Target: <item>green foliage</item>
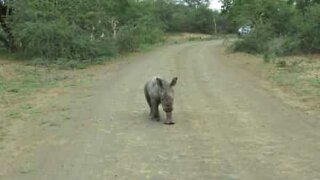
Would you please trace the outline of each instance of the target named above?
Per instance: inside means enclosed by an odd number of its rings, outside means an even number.
[[[278,38],[279,40],[280,38],[280,43],[278,45],[274,46],[273,47],[273,53],[274,51],[276,55],[288,55],[297,53],[299,51],[300,41],[299,39],[293,36],[284,36],[286,37]],[[276,38],[275,40],[277,40]]]
[[[7,48],[9,47],[9,43],[7,39],[7,35],[1,30],[0,31],[0,47],[3,46]]]
[[[157,25],[154,20],[153,20],[148,17],[142,17],[140,20],[132,24],[125,25],[120,28],[117,40],[117,43],[121,52],[126,51],[133,51],[138,49],[140,44],[153,44],[162,40],[162,38],[163,32],[160,27],[157,27]]]
[[[206,7],[204,6],[200,6],[192,12],[190,19],[189,19],[191,27],[194,27],[190,30],[196,32],[209,33],[213,31],[213,12]]]
[[[299,51],[306,52],[316,53],[320,52],[320,21],[319,23],[320,15],[320,1],[307,1],[293,0],[289,1],[267,0],[235,0],[231,1],[227,0],[220,0],[223,4],[223,12],[230,22],[234,22],[239,27],[248,24],[252,26],[253,30],[249,35],[245,36],[239,41],[236,42],[234,46],[236,50],[252,53],[270,54],[277,55],[286,55],[299,52]]]
[[[65,2],[57,1],[54,3],[50,1],[45,1],[39,2],[36,0],[27,1],[17,0],[14,5],[16,10],[13,20],[12,28],[17,41],[20,42],[20,51],[27,56],[32,57],[40,57],[44,59],[56,60],[60,58],[73,59],[81,61],[90,59],[94,59],[100,56],[108,56],[116,53],[112,45],[113,43],[109,37],[99,38],[103,34],[110,35],[110,27],[109,23],[104,21],[110,17],[102,11],[104,5],[106,9],[111,7],[103,3],[99,4],[100,1],[85,1],[81,3],[74,1],[69,1]],[[110,47],[105,50],[104,47]]]
[[[127,23],[119,28],[118,36],[116,40],[120,52],[127,51],[133,51],[139,48],[143,44],[153,44],[158,42],[162,40],[164,26],[161,22],[161,20],[159,24],[159,18],[153,12],[154,8],[150,2],[143,2],[140,4],[134,4],[125,12],[128,14],[126,19]]]
[[[150,3],[129,1],[125,0],[117,1],[109,0],[103,1],[99,0],[85,1],[75,1],[77,0],[64,1],[60,0],[56,1],[46,1],[32,0],[28,1],[20,0],[16,0],[12,5],[15,9],[15,13],[11,18],[13,33],[19,43],[19,53],[30,58],[35,58],[53,61],[60,63],[62,59],[67,64],[76,64],[73,62],[84,63],[116,55],[120,51],[131,51],[138,48],[142,44],[152,44],[161,40],[162,32],[162,26],[156,24],[157,20],[151,9]],[[142,9],[146,13],[140,13]]]
[[[204,6],[200,6],[196,8],[192,8],[187,6],[181,5],[176,5],[176,9],[172,14],[171,18],[168,22],[168,30],[172,32],[194,32],[209,33],[213,32],[214,28],[213,21],[214,14],[212,10],[208,9],[208,7]]]
[[[274,35],[274,32],[271,25],[269,24],[261,24],[257,26],[256,26],[254,30],[254,31],[247,35],[242,39],[234,44],[234,49],[237,51],[243,51],[249,53],[263,53],[269,50],[268,48],[268,44],[267,42],[271,40]]]
[[[309,52],[320,52],[320,30],[319,32],[320,26],[320,4],[318,4],[307,8],[305,12],[304,16],[301,22],[298,26],[299,33],[299,37],[301,40],[301,48],[306,51]]]
[[[189,7],[195,7],[204,6],[208,6],[209,4],[209,0],[183,0],[182,2],[186,3]]]
[[[214,23],[216,23],[216,31],[219,33],[234,33],[236,29],[235,23],[229,20],[227,16],[216,11],[213,12]]]
[[[119,52],[134,51],[140,47],[145,45],[152,44],[162,41],[163,31],[176,32],[189,32],[204,33],[223,32],[227,29],[234,29],[226,17],[208,8],[209,0],[146,0],[142,1],[130,0],[96,0],[86,1],[70,0],[66,1],[62,0],[57,0],[53,1],[49,0],[16,0],[9,3],[10,7],[14,8],[14,13],[10,16],[8,21],[15,41],[18,47],[18,54],[31,59],[43,60],[45,63],[50,62],[54,62],[58,64],[64,63],[71,67],[78,67],[74,64],[80,63],[85,64],[89,62],[99,61],[103,58],[114,56]],[[5,46],[8,41],[8,37],[3,36],[0,31],[0,40]]]

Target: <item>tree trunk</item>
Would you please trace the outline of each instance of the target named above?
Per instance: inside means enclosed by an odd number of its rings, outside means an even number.
[[[216,35],[217,33],[217,29],[216,18],[214,16],[214,31]]]
[[[114,18],[112,18],[110,22],[112,27],[113,33],[113,39],[116,39],[117,38],[117,34],[118,26],[117,26],[119,23],[119,21]]]
[[[5,42],[7,45],[8,43],[8,49],[13,52],[17,50],[16,45],[15,47],[15,42],[14,37],[12,33],[11,29],[8,24],[7,21],[7,17],[12,14],[12,9],[10,8],[8,8],[8,6],[2,3],[0,3],[0,24],[3,30],[7,35],[7,43]]]

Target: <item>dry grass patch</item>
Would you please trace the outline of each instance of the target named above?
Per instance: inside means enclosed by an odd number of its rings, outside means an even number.
[[[320,109],[320,60],[319,56],[292,56],[286,57],[278,58],[274,61],[276,65],[274,67],[273,73],[271,77],[272,79],[285,88],[290,90],[300,97],[300,100],[307,103],[315,109]]]
[[[32,66],[22,62],[4,60],[0,59],[0,158],[1,162],[6,162],[8,165],[16,159],[22,154],[23,148],[27,149],[33,146],[25,142],[37,142],[25,139],[32,139],[35,133],[40,133],[47,127],[49,128],[60,122],[49,121],[46,117],[55,114],[62,114],[69,110],[70,103],[68,98],[71,93],[87,90],[94,77],[95,70],[86,69],[84,70],[63,70],[55,68],[51,68],[40,66]],[[0,169],[0,175],[6,173],[7,168]],[[68,119],[70,117],[62,116],[56,121]]]
[[[275,91],[284,102],[296,107],[304,109],[307,112],[314,114],[320,114],[320,55],[307,55],[280,57],[275,57],[269,61],[265,61],[264,57],[262,57],[245,53],[231,52],[227,47],[231,44],[227,44],[221,47],[221,51],[227,51],[226,55],[233,63],[231,64],[236,64],[247,71],[254,76],[267,81],[264,83],[266,87]]]

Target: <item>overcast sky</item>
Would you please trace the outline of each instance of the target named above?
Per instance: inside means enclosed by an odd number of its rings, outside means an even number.
[[[219,10],[221,9],[221,2],[220,4],[219,0],[211,0],[210,8],[212,9]]]

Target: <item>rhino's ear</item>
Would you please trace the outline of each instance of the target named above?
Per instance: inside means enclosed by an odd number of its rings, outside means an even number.
[[[176,77],[174,77],[171,82],[170,85],[171,86],[175,86],[177,82],[178,78]]]
[[[157,83],[159,86],[159,87],[163,88],[163,84],[161,79],[160,78],[156,78]]]

